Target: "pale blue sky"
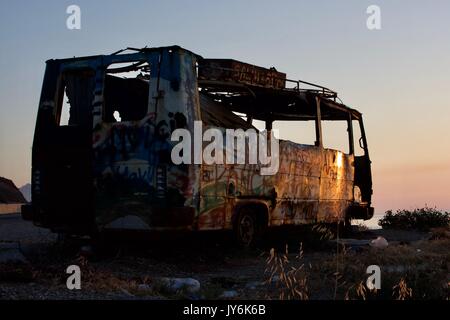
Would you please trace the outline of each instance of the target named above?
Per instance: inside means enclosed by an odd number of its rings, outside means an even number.
[[[31,146],[37,108],[46,59],[97,54],[107,54],[128,46],[136,47],[178,44],[205,57],[232,58],[268,67],[273,66],[291,77],[319,83],[338,91],[346,104],[358,108],[364,115],[374,171],[374,203],[378,213],[390,208],[409,208],[426,204],[450,210],[450,97],[447,92],[450,85],[450,2],[445,0],[425,1],[373,1],[357,0],[334,1],[183,1],[10,1],[0,0],[0,175],[12,178],[19,186],[30,181]],[[366,28],[366,9],[371,3],[381,7],[382,30],[370,31]],[[66,7],[74,3],[81,7],[81,30],[67,30],[66,25]]]

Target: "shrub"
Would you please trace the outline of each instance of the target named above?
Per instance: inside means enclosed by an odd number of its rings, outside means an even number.
[[[450,223],[450,212],[442,212],[434,208],[423,207],[412,210],[414,211],[404,210],[397,210],[395,213],[391,210],[387,211],[382,219],[381,218],[378,223],[382,228],[389,229],[387,228],[396,229],[412,229],[424,231],[427,231],[431,228],[444,227],[448,227]]]

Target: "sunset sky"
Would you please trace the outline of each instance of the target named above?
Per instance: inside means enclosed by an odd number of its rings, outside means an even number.
[[[373,166],[374,188],[374,205],[378,214],[388,209],[409,208],[427,205],[450,211],[450,0],[422,1],[381,1],[377,0],[317,1],[193,1],[188,4],[184,1],[46,1],[0,0],[0,176],[12,178],[18,187],[30,181],[31,149],[35,120],[46,59],[99,54],[109,54],[126,47],[159,46],[177,44],[205,57],[216,58],[230,58],[268,67],[274,66],[280,71],[286,72],[290,78],[319,83],[337,91],[345,104],[363,112]],[[81,30],[67,30],[66,25],[66,7],[74,3],[81,7]],[[366,26],[367,7],[374,4],[381,8],[381,30],[368,30]]]

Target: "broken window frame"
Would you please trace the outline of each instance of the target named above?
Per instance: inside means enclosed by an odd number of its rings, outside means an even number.
[[[149,74],[148,78],[147,97],[146,107],[142,117],[138,119],[124,119],[123,114],[118,111],[120,110],[113,110],[111,116],[114,120],[116,118],[112,115],[116,112],[118,112],[121,118],[121,121],[111,121],[107,116],[107,100],[105,94],[107,87],[107,77],[110,76],[120,79],[136,79],[138,78],[123,78],[115,76],[114,74],[117,74],[142,70],[142,66],[146,65],[150,74],[151,70],[151,64],[149,58],[144,56],[140,58],[128,59],[117,61],[113,61],[110,63],[104,65],[102,69],[103,74],[102,95],[102,109],[101,120],[103,123],[110,124],[125,122],[129,122],[138,121],[142,120],[148,113],[150,108],[151,90],[151,83],[150,85],[151,78]],[[113,66],[119,64],[131,64],[127,66],[109,69],[112,65]]]
[[[96,70],[90,67],[81,67],[79,68],[66,68],[62,70],[58,76],[56,87],[56,98],[55,96],[56,105],[54,109],[54,118],[56,126],[61,127],[73,127],[87,125],[86,123],[70,123],[70,119],[71,117],[70,112],[73,106],[70,102],[69,96],[66,93],[67,84],[65,78],[66,75],[72,73],[74,74],[79,73],[88,72],[92,73],[92,77],[95,82]],[[61,117],[63,109],[65,95],[69,100],[68,104],[70,105],[68,123],[61,126]],[[92,108],[92,103],[94,99],[94,93],[95,83],[92,89],[92,94],[91,99],[89,103],[89,108]],[[92,117],[90,122],[89,120],[89,125],[92,123]]]
[[[354,155],[353,127],[352,120],[357,120],[361,124],[361,117],[359,113],[326,97],[322,97],[314,92],[312,95],[315,101],[315,109],[312,102],[309,103],[309,113],[302,112],[302,110],[293,110],[291,114],[283,113],[267,112],[266,116],[256,112],[258,103],[257,95],[253,89],[247,85],[231,84],[217,84],[217,88],[223,88],[209,94],[216,99],[223,101],[224,106],[229,108],[230,111],[244,114],[249,121],[256,120],[265,121],[265,130],[272,130],[272,125],[274,121],[306,121],[311,120],[315,121],[316,139],[312,147],[318,147],[323,148],[323,143],[324,139],[322,129],[322,121],[345,121],[347,124],[348,146],[347,150],[336,150],[349,155]],[[250,98],[239,106],[235,107],[226,99],[230,97],[236,97],[236,91],[243,96],[246,95],[245,90]],[[199,85],[202,93],[209,92],[203,88],[209,83],[204,81],[199,81]],[[275,100],[277,94],[295,93],[290,91],[278,89],[274,94]],[[294,100],[296,95],[291,95]],[[248,106],[243,108],[244,104]]]

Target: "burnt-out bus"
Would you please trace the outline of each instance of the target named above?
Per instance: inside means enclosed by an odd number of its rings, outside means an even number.
[[[32,153],[32,203],[22,207],[22,217],[55,232],[73,235],[97,235],[107,230],[175,231],[234,230],[238,240],[245,245],[252,244],[261,232],[275,226],[344,222],[348,224],[351,219],[370,219],[374,213],[371,204],[372,189],[371,164],[361,113],[339,102],[336,92],[308,82],[288,80],[284,73],[229,59],[207,59],[177,46],[123,50],[113,54],[47,61],[36,124]],[[172,152],[176,143],[171,134],[182,128],[194,134],[195,127],[200,121],[203,132],[208,128],[254,130],[270,133],[277,125],[281,129],[290,126],[293,136],[300,136],[304,125],[313,129],[313,140],[309,145],[279,138],[279,165],[276,174],[261,175],[262,163],[173,163]],[[338,133],[344,135],[346,144],[341,150],[328,148],[326,142]],[[328,138],[325,123],[340,123],[340,132],[332,130]],[[267,139],[276,139],[269,134]]]

